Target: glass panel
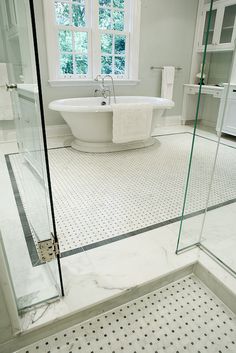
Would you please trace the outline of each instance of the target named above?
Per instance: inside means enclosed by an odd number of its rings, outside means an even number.
[[[75,44],[75,51],[83,54],[87,53],[88,47],[88,36],[87,32],[74,32]]]
[[[83,56],[75,55],[76,70],[75,71],[76,74],[87,74],[88,70],[88,60],[86,56]]]
[[[32,19],[30,15],[29,2],[21,1],[15,1],[18,27],[16,36],[10,36],[6,28],[1,28],[0,39],[2,44],[1,59],[1,69],[6,81],[17,84],[17,89],[11,92],[6,92],[4,87],[0,87],[2,96],[3,93],[8,106],[3,105],[0,99],[0,107],[8,117],[8,125],[17,136],[17,144],[13,143],[11,145],[4,143],[0,143],[0,215],[0,228],[19,310],[59,296],[61,283],[58,267],[59,261],[54,260],[46,264],[40,260],[37,249],[39,241],[44,241],[52,238],[56,239],[56,233],[54,213],[51,203],[51,193],[50,176],[48,172],[47,155],[45,150],[46,142],[43,134],[42,119],[40,108],[41,92],[37,83],[36,65],[34,59],[34,51],[35,45],[30,24]],[[0,121],[0,136],[2,132],[2,121]],[[4,13],[0,12],[0,18],[4,17]]]
[[[214,166],[214,162],[217,145],[217,137],[215,129],[212,134],[206,132],[207,126],[209,119],[211,124],[216,130],[217,119],[217,114],[220,100],[211,95],[204,94],[204,87],[203,83],[208,84],[207,80],[210,80],[217,72],[211,72],[212,60],[211,54],[207,55],[207,46],[209,42],[208,36],[211,36],[211,30],[215,27],[211,24],[215,21],[215,9],[207,15],[208,20],[205,24],[205,31],[206,31],[204,52],[201,61],[199,69],[200,73],[197,76],[197,82],[199,82],[199,88],[196,95],[187,95],[188,104],[185,108],[188,110],[188,114],[193,114],[194,120],[193,130],[186,140],[190,150],[189,163],[186,179],[186,187],[184,195],[184,199],[177,251],[184,249],[199,243],[203,219],[206,207],[209,202],[210,207],[215,207],[218,202],[218,197],[217,193],[213,195],[209,199],[209,190],[211,183],[212,173]],[[221,71],[222,64],[218,56],[217,61],[218,70]],[[217,93],[220,94],[223,88],[215,88]],[[206,75],[207,69],[209,74]],[[208,27],[210,30],[208,33]]]
[[[102,6],[111,6],[111,0],[99,0],[99,5]]]
[[[115,57],[115,72],[113,72],[117,75],[123,75],[125,72],[125,57]]]
[[[111,29],[111,10],[107,9],[100,8],[99,11],[99,25],[100,29]]]
[[[112,64],[113,60],[112,56],[102,56],[101,59],[101,73],[104,74],[111,74],[112,72]]]
[[[77,27],[85,27],[86,23],[85,18],[85,8],[86,7],[82,6],[76,4],[73,4],[72,7],[72,13],[73,21],[73,25]]]
[[[126,46],[126,36],[117,36],[116,34],[115,39],[115,54],[125,54]]]
[[[59,34],[59,41],[60,51],[65,52],[71,52],[73,51],[72,42],[72,31],[66,30],[60,30],[58,36]]]
[[[101,49],[102,53],[108,54],[112,54],[113,42],[113,35],[111,34],[102,34],[101,37]]]
[[[114,11],[113,14],[113,28],[114,30],[123,31],[124,29],[124,12],[122,11]]]
[[[70,24],[69,9],[69,4],[58,2],[55,3],[56,21],[58,25],[64,25],[66,26]]]
[[[203,68],[200,82],[202,82],[203,72],[209,71],[205,78],[209,83],[213,82],[218,86],[212,87],[215,91],[213,96],[205,91],[204,86],[200,85],[197,106],[196,117],[194,125],[194,131],[185,194],[177,251],[196,245],[209,254],[236,275],[236,259],[235,255],[236,243],[235,218],[236,210],[236,127],[235,113],[236,109],[236,87],[235,83],[236,61],[236,53],[223,52],[206,55],[206,46],[203,58]],[[219,86],[219,80],[223,80],[224,84]],[[233,23],[232,18],[228,23]]]
[[[233,33],[235,20],[236,12],[236,5],[230,5],[232,6],[227,6],[225,9],[224,15],[223,24],[221,32],[220,43],[231,43],[232,39],[232,35]]]
[[[122,8],[123,10],[124,6],[124,0],[113,0],[113,6],[118,8]]]
[[[206,36],[208,36],[208,39],[207,44],[211,44],[213,43],[213,39],[215,27],[215,23],[217,12],[216,8],[215,10],[212,11],[211,17],[211,21],[209,31],[209,33],[207,33],[207,28],[209,20],[210,11],[207,11],[205,19],[205,23],[203,36],[202,45],[205,45],[206,41]]]
[[[73,74],[73,55],[71,54],[61,54],[60,61],[61,74]]]

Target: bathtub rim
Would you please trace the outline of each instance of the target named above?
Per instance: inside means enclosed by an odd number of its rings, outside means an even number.
[[[99,112],[112,112],[112,105],[105,105],[103,106],[98,104],[96,105],[92,105],[87,104],[81,105],[69,105],[68,103],[70,100],[72,104],[74,101],[89,102],[91,99],[95,101],[103,98],[99,97],[81,97],[77,98],[70,98],[55,100],[49,103],[49,109],[54,111],[63,112],[75,113],[86,112],[94,113]],[[137,102],[131,102],[134,103],[144,103],[149,103],[153,105],[153,109],[156,110],[163,109],[161,110],[172,109],[176,104],[171,100],[164,98],[159,97],[143,96],[117,96],[117,99],[122,98],[129,98],[137,100]],[[149,100],[156,100],[156,104],[155,104]],[[146,98],[148,102],[138,100],[144,100]],[[121,104],[125,104],[126,102],[121,102]],[[129,103],[127,100],[127,104]]]

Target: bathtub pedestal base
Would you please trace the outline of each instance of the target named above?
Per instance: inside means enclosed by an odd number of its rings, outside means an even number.
[[[142,141],[138,141],[127,143],[116,144],[111,142],[100,142],[102,143],[96,142],[98,143],[92,142],[87,142],[76,139],[72,141],[71,146],[73,148],[79,151],[86,152],[97,153],[101,153],[112,152],[128,150],[132,149],[136,149],[150,146],[156,143],[157,139],[150,137],[149,139]]]

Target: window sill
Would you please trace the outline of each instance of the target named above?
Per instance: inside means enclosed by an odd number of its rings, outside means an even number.
[[[99,83],[93,80],[79,80],[67,79],[69,80],[64,79],[62,80],[50,80],[48,81],[50,85],[50,86],[54,87],[77,86],[95,86],[99,85]],[[140,81],[141,80],[115,80],[114,78],[114,84],[117,86],[133,86],[137,85]],[[108,82],[110,81],[105,81]]]

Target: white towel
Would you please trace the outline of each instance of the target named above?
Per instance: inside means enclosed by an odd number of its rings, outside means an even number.
[[[141,141],[146,139],[150,137],[151,132],[153,109],[152,105],[146,104],[136,103],[138,104],[116,104],[112,105],[113,113],[113,143],[124,143],[134,141]]]
[[[7,64],[5,63],[0,63],[0,120],[13,120],[14,118],[12,108],[12,104],[10,92],[6,92],[6,84],[9,80],[8,79]]]
[[[165,66],[162,71],[162,84],[161,93],[161,97],[164,98],[172,100],[173,96],[173,92],[175,73],[175,68],[171,66]]]

